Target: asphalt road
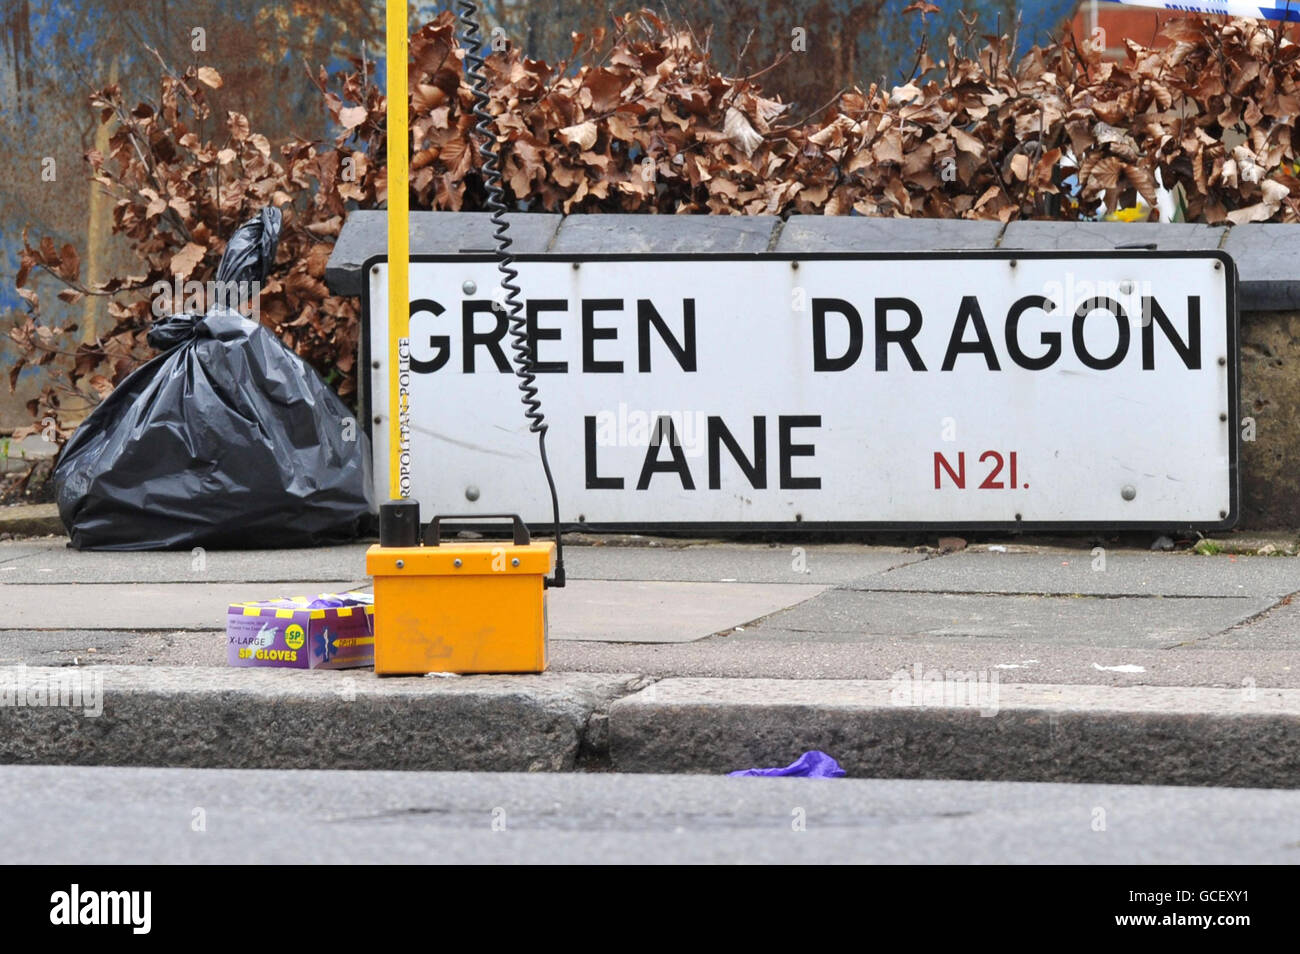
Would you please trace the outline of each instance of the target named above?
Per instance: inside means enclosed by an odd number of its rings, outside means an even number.
[[[932,781],[760,779],[691,776],[265,771],[8,766],[0,768],[0,855],[5,861],[68,864],[105,863],[310,862],[763,863],[1295,863],[1300,861],[1300,791]]]

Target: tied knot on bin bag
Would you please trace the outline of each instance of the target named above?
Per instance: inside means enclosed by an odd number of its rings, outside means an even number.
[[[155,322],[148,334],[149,345],[163,352],[130,374],[84,421],[66,445],[54,473],[60,515],[75,548],[114,550],[312,546],[354,539],[369,525],[372,502],[369,441],[361,424],[322,378],[269,330],[225,304],[248,299],[273,266],[282,221],[279,209],[267,208],[234,231],[214,278],[221,299],[202,315],[175,314]]]

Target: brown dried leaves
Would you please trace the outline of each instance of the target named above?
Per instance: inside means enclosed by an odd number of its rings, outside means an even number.
[[[1166,22],[1162,48],[1129,43],[1123,62],[1102,62],[1096,51],[1067,39],[1013,61],[1009,40],[993,38],[973,56],[963,56],[954,37],[938,66],[922,49],[916,78],[891,90],[848,90],[822,109],[799,118],[750,78],[721,73],[690,31],[643,11],[617,19],[613,29],[575,34],[571,59],[552,65],[509,50],[488,57],[491,129],[499,145],[508,204],[531,211],[912,216],[999,220],[1092,218],[1098,209],[1156,203],[1156,176],[1181,196],[1188,220],[1210,222],[1297,221],[1300,168],[1291,133],[1300,110],[1300,46],[1283,44],[1270,25],[1257,21],[1213,22],[1191,16]],[[114,200],[113,230],[125,236],[141,261],[142,274],[84,286],[76,250],[47,238],[24,246],[16,283],[29,308],[8,333],[20,352],[11,379],[27,364],[63,369],[72,389],[93,402],[143,358],[151,305],[142,292],[158,280],[211,278],[224,247],[220,237],[267,203],[286,213],[277,269],[261,292],[261,318],[345,394],[355,391],[356,301],[329,295],[323,281],[324,261],[349,211],[386,202],[386,102],[369,65],[356,58],[351,72],[313,77],[338,134],[332,144],[294,140],[277,148],[240,113],[227,113],[214,140],[202,141],[197,130],[211,129],[205,90],[222,88],[222,77],[208,66],[162,76],[159,105],[126,108],[116,85],[96,92],[89,102],[112,131],[107,149],[86,154],[91,176]],[[473,100],[451,12],[417,29],[410,40],[411,207],[476,211],[486,205]],[[104,300],[115,326],[91,343],[59,345],[72,330],[39,323],[40,296],[31,288],[38,272],[59,281],[62,301]],[[50,384],[32,411],[59,417],[61,387]]]

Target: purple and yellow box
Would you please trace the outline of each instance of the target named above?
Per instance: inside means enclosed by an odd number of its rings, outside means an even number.
[[[322,594],[315,598],[297,597],[229,604],[227,627],[227,661],[230,666],[339,669],[372,666],[374,661],[373,596],[367,593],[350,592],[342,594]]]

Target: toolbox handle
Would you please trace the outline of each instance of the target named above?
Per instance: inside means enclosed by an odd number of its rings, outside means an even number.
[[[526,546],[530,544],[530,535],[527,527],[518,514],[488,514],[456,515],[443,514],[434,516],[426,528],[423,541],[426,546],[440,546],[440,529],[439,522],[444,519],[449,520],[481,521],[486,520],[507,519],[512,521],[513,541],[514,546]]]

